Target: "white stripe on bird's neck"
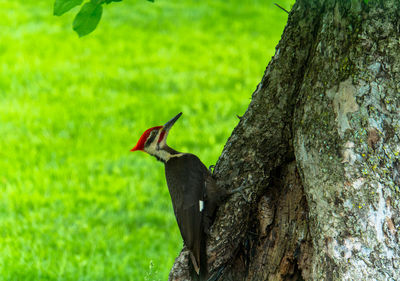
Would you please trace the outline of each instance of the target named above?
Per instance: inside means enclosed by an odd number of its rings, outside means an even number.
[[[178,157],[183,155],[182,153],[174,154],[172,154],[163,148],[167,147],[166,140],[169,132],[168,131],[164,134],[163,138],[159,143],[159,139],[161,135],[162,130],[159,130],[158,134],[157,135],[154,139],[152,143],[148,146],[144,148],[144,151],[151,155],[155,156],[157,159],[165,163],[174,157]]]

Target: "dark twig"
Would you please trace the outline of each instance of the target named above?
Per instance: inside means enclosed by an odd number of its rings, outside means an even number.
[[[273,4],[282,10],[289,14],[289,11],[288,11],[284,8],[278,4],[276,3]]]

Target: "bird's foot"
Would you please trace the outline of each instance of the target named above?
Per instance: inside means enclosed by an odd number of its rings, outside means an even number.
[[[249,199],[245,196],[244,192],[243,192],[245,188],[245,186],[241,185],[243,186],[239,186],[239,187],[232,190],[229,190],[228,193],[230,195],[232,195],[236,193],[240,193],[240,194],[247,203],[250,203]]]
[[[215,165],[210,165],[209,167],[209,171],[211,174],[212,176],[214,172]]]

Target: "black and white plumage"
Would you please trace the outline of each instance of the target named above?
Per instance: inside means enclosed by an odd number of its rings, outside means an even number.
[[[210,172],[197,156],[189,153],[181,153],[169,147],[166,143],[166,139],[170,129],[182,113],[180,113],[162,126],[154,127],[145,131],[132,151],[140,150],[154,156],[165,164],[165,171],[166,179],[176,219],[184,242],[190,253],[190,259],[194,269],[201,280],[206,280],[208,275],[207,268],[206,237],[216,209],[226,194],[224,190],[218,188]]]

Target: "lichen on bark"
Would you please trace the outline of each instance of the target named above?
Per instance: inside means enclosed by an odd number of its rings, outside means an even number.
[[[319,250],[313,254],[313,280],[330,277],[335,280],[350,280],[364,276],[366,280],[398,280],[400,277],[398,268],[400,253],[396,235],[399,228],[399,222],[395,218],[399,211],[400,196],[398,190],[398,186],[393,175],[399,147],[399,130],[395,128],[400,119],[398,82],[400,46],[392,41],[399,36],[397,21],[400,7],[400,3],[393,1],[380,2],[370,1],[368,6],[361,4],[362,9],[357,14],[347,9],[341,1],[325,1],[334,4],[332,16],[326,9],[322,16],[322,33],[318,35],[319,46],[325,41],[325,46],[316,48],[311,65],[300,94],[304,102],[296,111],[295,153],[299,164],[310,209],[310,230],[312,234],[314,248]],[[334,115],[325,127],[320,125],[325,115]],[[321,81],[321,73],[326,77],[331,77],[330,82]],[[314,81],[331,87],[315,87]],[[323,127],[321,133],[314,139],[317,129]],[[346,76],[335,74],[341,68]],[[343,67],[343,61],[347,62],[352,67]],[[347,58],[346,60],[331,60],[338,57]],[[325,149],[333,146],[334,150]],[[335,274],[329,274],[333,270]]]

